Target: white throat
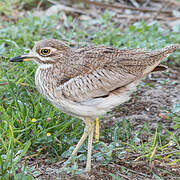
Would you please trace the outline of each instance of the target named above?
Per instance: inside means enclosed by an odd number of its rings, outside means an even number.
[[[52,64],[38,64],[39,66],[39,68],[45,69],[49,68],[53,66]]]

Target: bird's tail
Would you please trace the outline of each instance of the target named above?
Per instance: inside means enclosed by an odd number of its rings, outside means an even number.
[[[168,54],[169,54],[175,51],[175,50],[180,48],[180,45],[178,44],[172,44],[174,45],[170,45],[166,47],[161,50],[165,55]]]
[[[173,44],[159,50],[156,50],[150,53],[149,56],[148,61],[146,61],[147,65],[145,71],[144,69],[144,74],[147,74],[154,71],[163,71],[167,69],[169,67],[160,64],[161,61],[165,58],[166,58],[173,52],[177,49],[180,48],[180,45],[176,44]]]
[[[159,50],[157,50],[153,51],[151,55],[153,56],[160,55],[164,56],[165,57],[169,57],[167,56],[176,50],[176,49],[180,48],[180,45],[176,44],[172,44],[174,45],[170,45],[166,47]]]

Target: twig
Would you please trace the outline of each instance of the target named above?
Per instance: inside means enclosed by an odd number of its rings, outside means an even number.
[[[6,82],[4,83],[0,83],[0,87],[2,85],[8,85],[10,83]]]
[[[41,172],[38,174],[34,175],[34,178],[38,178],[40,176],[44,174],[45,173]]]
[[[180,150],[176,150],[174,151],[168,152],[161,154],[155,154],[158,156],[163,156],[175,153],[180,153]]]
[[[149,178],[152,177],[148,175],[143,173],[137,172],[126,167],[127,170],[142,176],[149,177]]]
[[[141,16],[135,15],[137,16],[131,15],[120,15],[122,14],[118,15],[118,18],[122,18],[127,19],[125,18],[137,20],[142,19],[148,19],[153,17],[151,16]],[[156,19],[158,20],[171,21],[180,20],[180,17],[169,17],[157,16]]]
[[[139,11],[146,12],[156,12],[159,10],[148,8],[136,8],[131,6],[121,5],[114,5],[102,3],[93,1],[85,0],[75,0],[78,1],[85,3],[94,5],[99,6],[104,8],[119,9],[127,9]],[[168,10],[162,10],[161,13],[172,14],[172,11]]]
[[[146,20],[151,19],[152,19],[152,16],[141,16],[135,15],[137,16],[131,15],[124,15],[120,14],[116,17],[118,17],[117,22],[119,22],[119,18],[122,19],[138,20],[144,19]],[[167,21],[171,21],[180,20],[180,17],[169,17],[157,16],[156,19],[158,20]]]
[[[118,175],[126,179],[131,180],[129,177],[120,173],[117,173]]]

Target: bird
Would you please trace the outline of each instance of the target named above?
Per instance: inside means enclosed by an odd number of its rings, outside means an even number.
[[[10,62],[16,62],[33,61],[38,64],[38,67],[35,74],[35,84],[40,94],[41,94],[56,108],[63,112],[82,119],[85,124],[84,132],[77,145],[72,153],[71,157],[77,155],[79,149],[86,139],[88,137],[88,148],[86,166],[85,172],[91,171],[91,163],[92,145],[94,130],[94,120],[99,117],[105,114],[113,108],[129,100],[131,96],[132,92],[136,91],[137,86],[143,78],[145,76],[154,71],[159,71],[167,69],[167,67],[160,64],[162,60],[166,58],[180,46],[176,44],[173,44],[158,50],[149,51],[141,48],[133,49],[120,49],[108,46],[88,46],[77,48],[68,46],[65,42],[55,39],[44,39],[37,42],[29,53],[19,56],[10,59]]]

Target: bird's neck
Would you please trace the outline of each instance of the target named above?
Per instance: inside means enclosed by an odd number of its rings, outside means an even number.
[[[56,86],[57,82],[56,84],[56,79],[54,76],[53,78],[54,74],[53,68],[49,67],[44,68],[40,67],[38,67],[38,68],[35,75],[35,83],[39,92],[47,99],[51,101],[52,100],[55,98]]]

